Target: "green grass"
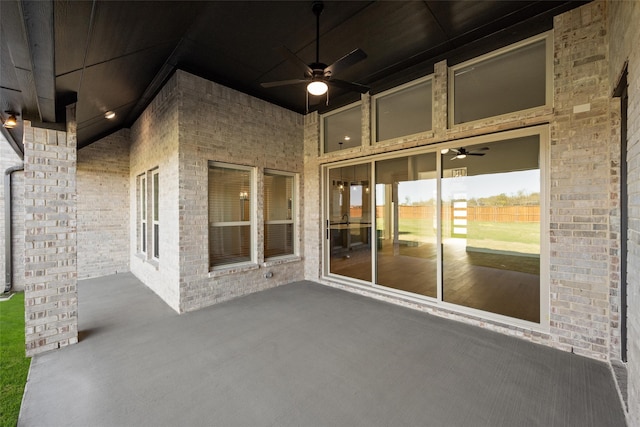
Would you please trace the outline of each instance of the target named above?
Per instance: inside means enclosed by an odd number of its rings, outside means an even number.
[[[489,240],[507,242],[511,242],[540,245],[540,227],[539,223],[527,222],[488,222],[470,221],[468,227],[468,238],[476,240]]]
[[[8,301],[0,302],[0,384],[1,388],[0,395],[0,427],[16,426],[25,385],[30,364],[30,358],[25,357],[25,332],[24,309],[24,293],[17,293]]]

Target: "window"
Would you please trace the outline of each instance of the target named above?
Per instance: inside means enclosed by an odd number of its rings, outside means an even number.
[[[432,129],[432,81],[430,77],[383,93],[374,97],[373,102],[375,125],[371,127],[375,133],[375,141],[377,142],[427,131]]]
[[[437,294],[437,279],[436,200],[437,190],[436,153],[421,154],[384,160],[376,162],[375,201],[377,246],[376,282],[384,286],[436,298]]]
[[[427,298],[432,302],[464,312],[502,320],[507,316],[513,324],[541,324],[548,320],[548,293],[548,264],[541,255],[549,252],[541,231],[547,227],[544,216],[546,153],[549,129],[546,125],[446,142],[440,145],[377,155],[365,160],[348,161],[324,165],[324,274],[363,285],[367,285],[414,298]]]
[[[209,259],[211,268],[240,263],[250,262],[254,260],[252,242],[254,217],[253,192],[255,179],[253,168],[219,163],[210,163],[208,180],[209,196]]]
[[[147,251],[147,187],[146,174],[142,174],[138,176],[139,186],[139,237],[138,241],[139,243],[139,251],[145,255]]]
[[[355,105],[349,106],[335,111],[323,116],[321,133],[322,132],[324,144],[324,153],[327,153],[348,148],[358,147],[362,145],[361,132],[362,134],[362,124],[361,119],[362,115],[360,102]]]
[[[153,258],[159,259],[159,173],[157,169],[152,172],[152,190],[153,196],[152,213],[153,231],[152,235],[153,249]]]
[[[294,254],[294,224],[295,210],[294,189],[295,179],[294,175],[280,172],[266,170],[264,177],[264,253],[265,259],[274,257],[290,255]]]
[[[451,108],[452,125],[464,123],[550,104],[552,100],[550,71],[551,61],[548,56],[552,53],[550,35],[546,34],[455,66],[450,69],[450,97],[453,101]]]
[[[441,187],[443,259],[443,301],[537,323],[540,323],[540,287],[541,205],[540,134],[521,137],[491,141],[485,137],[486,143],[464,147],[471,154],[463,157],[455,151],[442,151],[442,183]]]

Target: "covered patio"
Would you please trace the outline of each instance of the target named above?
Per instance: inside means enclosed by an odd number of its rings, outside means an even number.
[[[167,426],[171,425],[264,426],[515,426],[625,426],[625,418],[608,364],[358,295],[308,281],[291,283],[179,316],[129,272],[78,282],[80,344],[34,356],[19,421],[19,426]]]

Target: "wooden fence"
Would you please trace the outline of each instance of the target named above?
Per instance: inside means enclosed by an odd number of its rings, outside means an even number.
[[[470,206],[466,208],[466,217],[468,221],[491,222],[540,222],[540,206]],[[399,206],[399,212],[400,218],[410,219],[433,218],[435,213],[435,207],[431,206]],[[362,216],[362,207],[350,207],[350,218],[358,218]],[[384,208],[378,205],[376,212],[378,219],[383,217]],[[449,217],[453,218],[453,207],[450,207]],[[460,208],[455,210],[459,212]]]

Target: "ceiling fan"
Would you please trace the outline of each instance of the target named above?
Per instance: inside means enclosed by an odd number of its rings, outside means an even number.
[[[483,156],[487,153],[481,152],[489,150],[489,147],[482,147],[475,150],[469,151],[462,147],[457,149],[452,148],[450,149],[443,149],[441,154],[446,154],[450,152],[456,153],[454,154],[456,155],[449,160],[463,159],[469,156]]]
[[[308,104],[308,94],[319,96],[328,93],[328,85],[348,90],[363,93],[369,92],[370,87],[352,82],[336,79],[333,76],[340,73],[347,68],[368,57],[365,52],[358,48],[347,54],[330,65],[327,65],[319,61],[319,31],[320,15],[324,9],[324,5],[322,1],[314,1],[312,5],[312,10],[316,17],[316,57],[315,62],[308,65],[283,45],[280,50],[284,57],[299,67],[304,73],[304,79],[295,79],[261,83],[261,86],[266,88],[307,83],[307,106]]]

